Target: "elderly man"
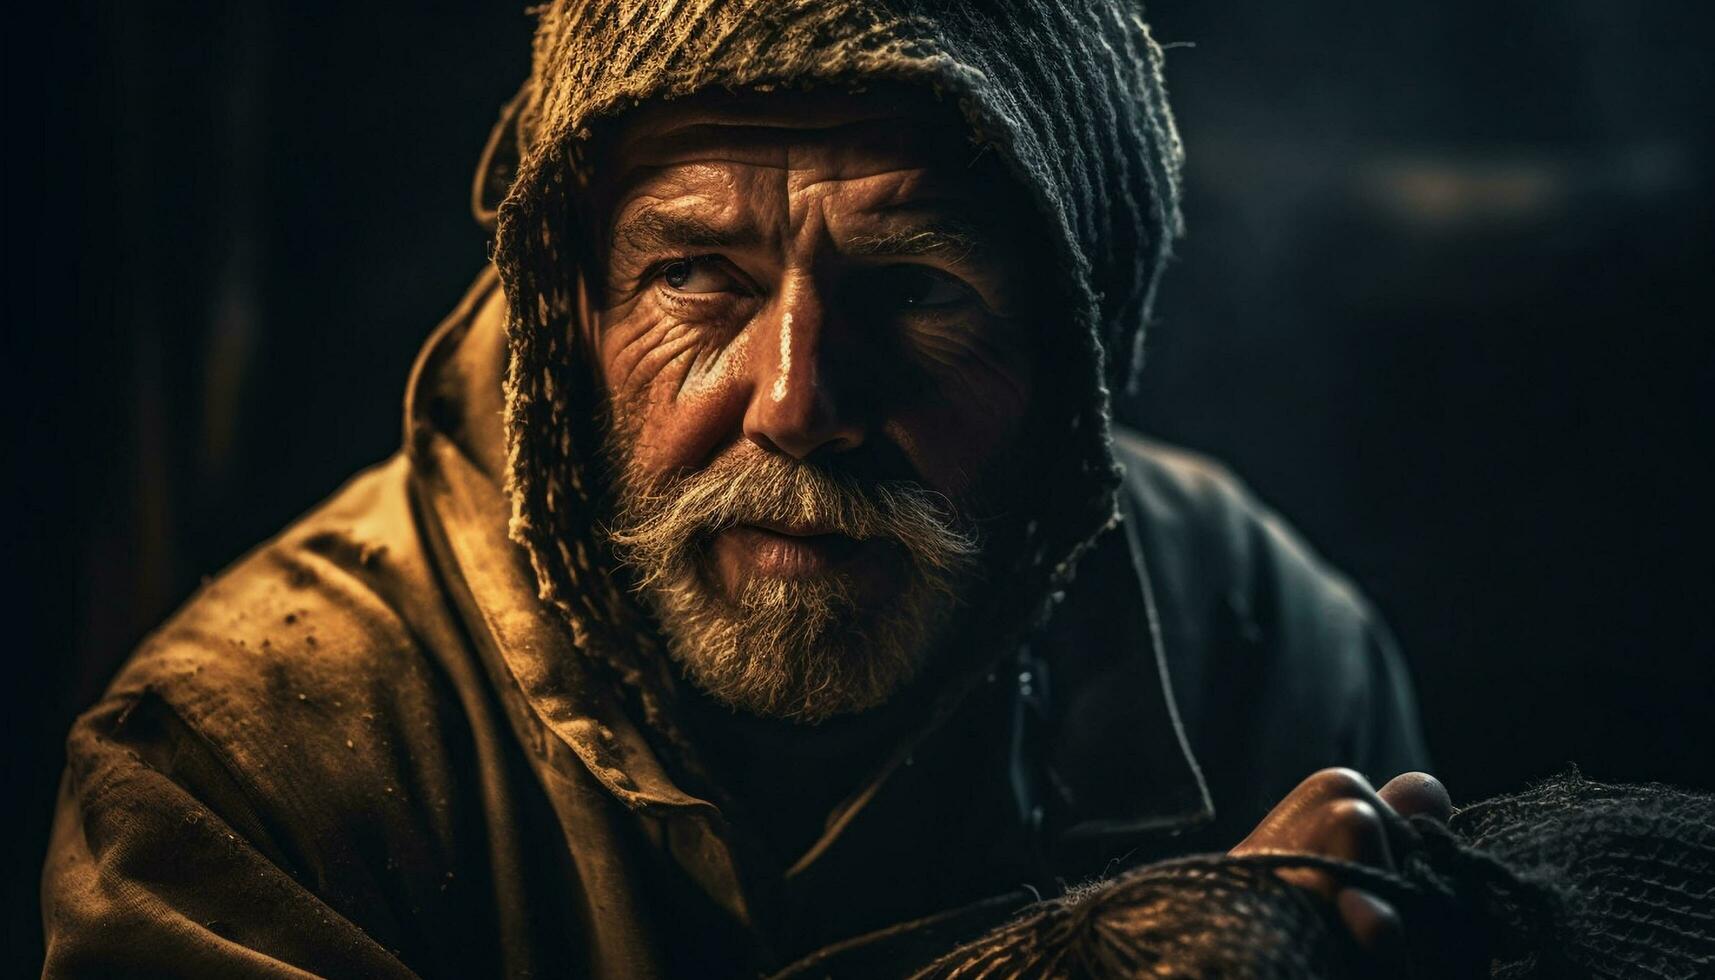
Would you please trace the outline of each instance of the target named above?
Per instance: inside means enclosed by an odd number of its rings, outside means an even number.
[[[1425,776],[1373,791],[1352,771],[1324,772],[1263,814],[1310,771],[1342,765],[1385,776],[1423,764],[1410,692],[1384,633],[1362,600],[1216,466],[1110,426],[1108,390],[1131,380],[1152,292],[1177,226],[1179,146],[1162,90],[1160,51],[1125,1],[1000,4],[558,2],[541,11],[532,78],[500,122],[478,179],[478,210],[497,222],[495,261],[423,349],[407,393],[405,448],[209,584],[145,645],[75,730],[45,883],[49,974],[753,976],[882,929],[952,943],[949,909],[1017,907],[1029,894],[1193,847],[1295,849],[1384,863],[1390,810],[1438,810],[1445,798]],[[1387,906],[1355,892],[1332,897],[1359,939],[1379,943],[1397,924]]]

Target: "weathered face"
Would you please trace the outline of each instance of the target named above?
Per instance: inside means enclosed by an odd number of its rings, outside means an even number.
[[[758,713],[811,720],[879,705],[913,676],[981,572],[985,525],[1017,506],[1021,433],[1033,402],[1036,331],[1029,300],[1047,274],[1019,230],[1028,205],[1011,190],[992,155],[979,154],[952,110],[927,98],[798,93],[667,103],[628,115],[598,158],[595,200],[605,281],[592,288],[586,322],[614,411],[611,448],[620,475],[615,535],[689,675],[717,696]]]

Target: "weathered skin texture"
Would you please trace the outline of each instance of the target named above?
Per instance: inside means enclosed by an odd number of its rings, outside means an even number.
[[[602,164],[605,273],[599,310],[585,320],[633,462],[644,479],[667,477],[748,445],[801,460],[837,458],[841,466],[865,465],[869,474],[913,479],[961,505],[1021,435],[1032,402],[1039,331],[1019,287],[1032,274],[1006,184],[967,141],[950,109],[926,102],[775,95],[669,104],[628,117]],[[815,560],[813,546],[737,528],[715,538],[716,566],[730,589],[762,562],[791,565]]]

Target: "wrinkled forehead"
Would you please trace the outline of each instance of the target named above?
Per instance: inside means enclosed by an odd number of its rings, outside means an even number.
[[[808,156],[852,172],[915,169],[950,185],[972,189],[995,178],[994,154],[984,154],[955,106],[939,99],[931,90],[909,86],[881,85],[854,92],[832,89],[702,93],[684,98],[646,103],[607,121],[594,133],[592,162],[598,198],[611,202],[629,183],[669,168],[710,162],[777,167]]]

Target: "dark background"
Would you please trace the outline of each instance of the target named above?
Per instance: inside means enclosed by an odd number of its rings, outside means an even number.
[[[1575,762],[1600,779],[1663,779],[1715,790],[1711,444],[1715,421],[1711,341],[1711,19],[1695,4],[1562,0],[1403,4],[1157,1],[1150,17],[1171,51],[1169,78],[1188,147],[1188,236],[1166,284],[1143,387],[1126,414],[1151,432],[1223,458],[1377,600],[1407,650],[1439,772],[1459,798],[1488,796]],[[137,640],[197,584],[397,445],[401,388],[415,348],[485,261],[485,240],[466,210],[469,175],[497,109],[527,72],[529,20],[515,4],[305,4],[274,0],[119,5],[72,0],[8,19],[6,90],[8,486],[17,499],[4,524],[8,572],[7,776],[17,828],[8,859],[9,949],[40,952],[34,894],[65,730]]]

